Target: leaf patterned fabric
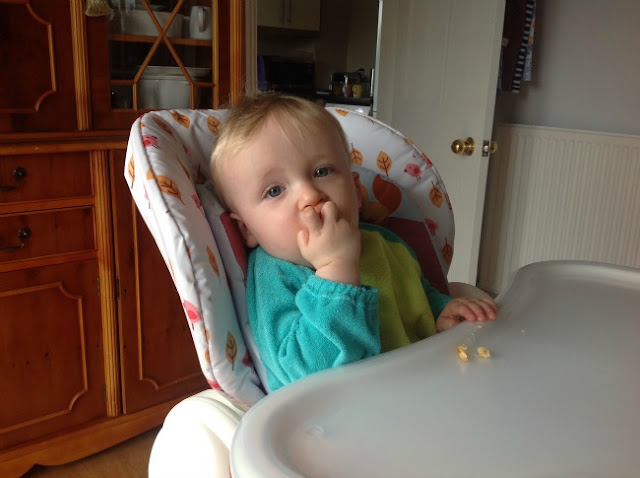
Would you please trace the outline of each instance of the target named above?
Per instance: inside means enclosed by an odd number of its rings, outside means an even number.
[[[136,120],[131,129],[124,167],[124,175],[140,213],[151,232],[166,263],[182,301],[185,317],[189,325],[202,370],[211,387],[222,391],[239,406],[246,409],[264,396],[264,372],[248,327],[244,291],[246,272],[246,253],[236,226],[214,197],[209,168],[209,160],[220,126],[226,118],[226,110],[166,110],[147,113]],[[447,196],[445,187],[428,157],[403,135],[370,117],[339,109],[328,108],[345,129],[355,170],[359,171],[366,198],[362,213],[397,232],[425,259],[423,267],[440,275],[435,279],[426,273],[433,284],[443,283],[446,289],[446,275],[453,251],[453,219]],[[402,232],[409,231],[412,238],[406,239]]]

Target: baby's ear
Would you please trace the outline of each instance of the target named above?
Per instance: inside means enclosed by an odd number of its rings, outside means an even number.
[[[230,213],[230,217],[235,220],[237,224],[246,246],[250,248],[254,248],[258,246],[258,243],[255,237],[250,231],[246,224],[244,222],[238,215],[234,213]]]

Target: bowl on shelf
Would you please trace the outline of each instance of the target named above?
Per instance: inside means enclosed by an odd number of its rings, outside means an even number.
[[[123,10],[115,13],[114,17],[110,22],[110,29],[111,33],[118,33],[134,35],[153,36],[157,36],[159,33],[154,24],[149,14],[146,10]],[[182,14],[176,14],[166,33],[168,37],[183,37],[183,26],[184,20]],[[154,11],[154,15],[163,28],[172,13],[169,12]]]
[[[155,76],[153,77],[162,76],[177,76],[184,77],[182,70],[176,66],[170,66],[148,65],[143,72],[143,77]],[[207,78],[211,71],[211,68],[189,67],[185,67],[189,75],[193,79],[201,80]]]
[[[139,81],[138,96],[138,107],[145,109],[167,109],[190,108],[191,104],[190,100],[191,86],[179,67],[159,66],[148,66]],[[211,69],[205,68],[186,67],[187,71],[194,82],[203,81],[209,81]],[[200,88],[194,86],[194,107],[198,106],[200,98]]]

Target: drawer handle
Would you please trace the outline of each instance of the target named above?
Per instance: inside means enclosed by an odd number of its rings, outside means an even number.
[[[10,191],[16,189],[20,186],[21,180],[27,176],[27,170],[24,168],[19,166],[14,169],[12,174],[15,180],[16,184],[13,186],[0,186],[0,191]]]
[[[31,235],[31,230],[27,227],[23,227],[18,230],[17,235],[21,242],[20,246],[8,246],[0,249],[0,251],[12,251],[19,250],[25,247],[26,241]]]

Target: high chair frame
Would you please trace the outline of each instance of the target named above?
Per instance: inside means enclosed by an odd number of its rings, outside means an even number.
[[[164,258],[180,296],[203,373],[212,387],[181,402],[169,413],[153,447],[149,469],[149,476],[229,476],[228,452],[235,428],[247,410],[265,395],[264,375],[248,325],[244,295],[246,271],[246,253],[237,228],[213,195],[208,161],[220,127],[227,114],[226,110],[167,110],[147,113],[138,119],[132,127],[126,157],[124,174],[134,199]],[[454,233],[452,208],[444,185],[431,160],[401,133],[370,117],[336,108],[328,108],[345,130],[354,167],[359,172],[366,199],[362,210],[365,220],[375,222],[394,230],[415,250],[425,275],[435,287],[452,295],[485,295],[471,285],[447,283],[446,276],[453,253]]]

